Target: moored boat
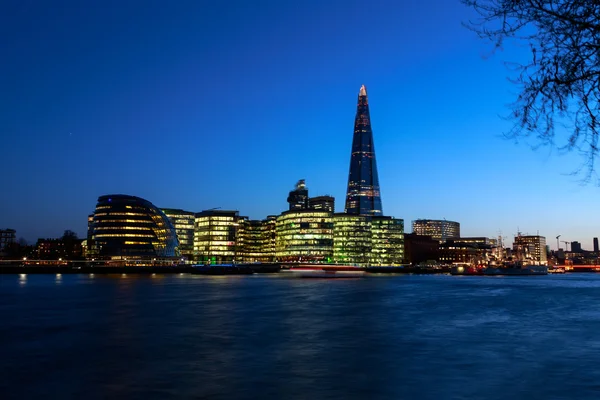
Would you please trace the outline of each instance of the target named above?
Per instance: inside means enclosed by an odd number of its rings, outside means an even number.
[[[548,270],[547,266],[541,265],[527,265],[522,262],[518,261],[516,262],[507,262],[500,266],[488,266],[483,272],[484,275],[508,275],[512,276],[533,275],[548,275]]]

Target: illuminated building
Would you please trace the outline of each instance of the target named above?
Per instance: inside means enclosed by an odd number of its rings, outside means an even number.
[[[235,259],[243,262],[273,262],[275,258],[275,234],[276,236],[275,225],[276,217],[272,216],[268,216],[266,220],[253,220],[243,219],[240,223],[237,241],[238,247],[238,257]]]
[[[335,201],[334,197],[330,196],[317,196],[308,199],[309,209],[328,211],[333,213],[335,209]]]
[[[370,258],[372,243],[371,220],[368,216],[351,215],[343,213],[333,214],[333,261],[339,264],[359,266],[368,266],[370,262]]]
[[[238,249],[237,242],[238,230],[240,224],[243,220],[239,215],[238,211],[212,210],[205,210],[195,215],[194,245],[193,250],[195,259],[201,263],[219,264],[237,262]]]
[[[460,238],[460,225],[458,222],[443,220],[420,219],[412,221],[412,228],[414,234],[429,236],[441,242],[444,242],[448,239],[456,239]]]
[[[289,210],[303,210],[308,208],[308,190],[306,187],[305,181],[306,180],[302,179],[297,182],[294,190],[290,191],[287,200],[289,204]]]
[[[347,214],[359,215],[378,216],[382,215],[382,208],[374,145],[367,94],[364,84],[359,91],[357,108],[355,120],[348,183],[345,208]]]
[[[12,229],[6,229],[4,230],[0,230],[0,251],[2,251],[12,244],[15,243],[16,239],[16,230]]]
[[[328,263],[332,261],[333,249],[333,226],[331,213],[325,211],[307,210],[293,210],[282,213],[276,220],[276,257],[278,261],[287,262],[323,262]]]
[[[163,212],[169,219],[176,231],[179,244],[179,248],[181,255],[191,259],[193,254],[194,238],[195,212],[186,211],[179,209],[162,209]]]
[[[532,235],[524,236],[519,234],[514,238],[513,245],[513,251],[518,259],[528,259],[537,264],[547,264],[546,243],[546,238],[538,235]]]
[[[374,266],[396,266],[401,265],[404,261],[404,220],[385,216],[371,217],[371,243],[370,264]]]
[[[88,256],[101,259],[126,260],[179,257],[178,244],[176,232],[169,220],[162,211],[148,201],[138,197],[119,194],[100,196],[92,219],[88,244],[90,248]]]

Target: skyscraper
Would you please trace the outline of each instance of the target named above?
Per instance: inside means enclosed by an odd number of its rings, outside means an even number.
[[[598,239],[599,238],[595,237],[593,239],[593,244],[594,252],[598,253],[599,251]]]
[[[305,183],[305,179],[302,179],[297,182],[294,190],[290,191],[287,200],[289,204],[289,210],[303,210],[308,208],[309,203],[308,190]]]
[[[362,85],[359,91],[357,109],[355,120],[348,182],[345,211],[348,214],[374,216],[382,216],[382,210],[374,144],[370,120],[370,117],[366,87]]]

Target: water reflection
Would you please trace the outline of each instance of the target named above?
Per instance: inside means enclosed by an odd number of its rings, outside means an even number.
[[[0,388],[3,398],[42,398],[50,391],[60,398],[284,398],[288,399],[325,398],[415,398],[424,399],[477,398],[495,399],[514,398],[596,398],[600,373],[596,367],[600,360],[600,339],[596,336],[600,315],[595,305],[600,299],[600,278],[592,274],[506,279],[404,276],[342,281],[287,279],[260,277],[208,277],[184,275],[117,275],[111,276],[19,276],[19,280],[6,281],[0,292],[0,339],[5,345],[3,379]]]

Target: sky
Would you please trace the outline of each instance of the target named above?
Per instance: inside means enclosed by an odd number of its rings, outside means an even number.
[[[457,0],[355,1],[351,0],[261,1],[105,1],[101,2],[8,0],[0,13],[0,159],[3,165],[0,205],[0,229],[15,228],[18,235],[33,243],[38,237],[59,237],[68,228],[85,237],[88,217],[100,195],[121,193],[142,197],[161,207],[198,211],[211,208],[234,209],[255,220],[287,210],[286,197],[298,179],[305,179],[311,196],[328,194],[336,197],[336,211],[343,212],[357,97],[361,84],[367,85],[384,214],[404,219],[407,233],[414,218],[445,219],[460,222],[462,236],[505,236],[509,245],[516,233],[544,235],[552,249],[560,233],[561,240],[582,242],[583,248],[592,250],[592,238],[600,235],[596,185],[583,185],[572,173],[582,161],[576,154],[562,154],[548,147],[532,149],[536,142],[506,140],[503,135],[512,125],[504,117],[519,90],[507,80],[511,75],[504,62],[526,58],[528,49],[515,44],[493,54],[490,46],[460,24],[475,16]]]

